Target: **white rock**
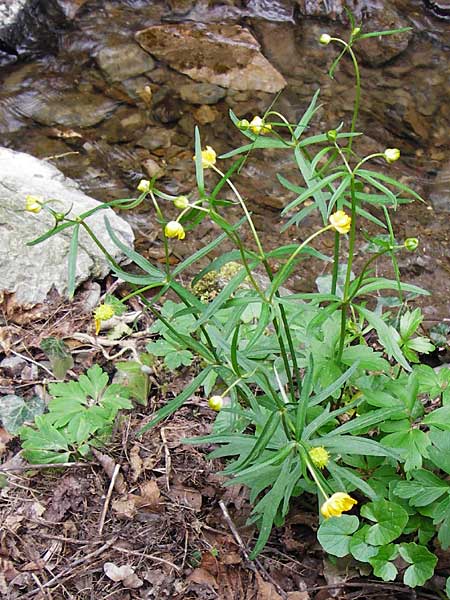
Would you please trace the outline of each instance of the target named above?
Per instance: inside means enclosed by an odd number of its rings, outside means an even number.
[[[28,247],[26,243],[41,235],[53,226],[54,220],[44,209],[38,214],[25,212],[25,197],[29,195],[38,196],[45,201],[54,200],[50,206],[57,212],[66,212],[71,208],[70,217],[74,217],[96,206],[98,202],[83,193],[76,182],[65,177],[58,169],[47,162],[24,153],[15,152],[5,148],[0,148],[0,292],[14,293],[17,304],[33,305],[44,301],[53,286],[61,295],[67,295],[68,272],[67,264],[72,228],[67,229],[38,245]],[[129,246],[133,245],[134,236],[130,226],[109,208],[97,212],[86,220],[88,224],[116,261],[120,262],[124,258],[122,253],[110,240],[104,224],[104,217],[107,216],[118,237]],[[111,269],[102,253],[84,231],[80,230],[79,247],[76,274],[77,285],[89,278],[103,278]]]

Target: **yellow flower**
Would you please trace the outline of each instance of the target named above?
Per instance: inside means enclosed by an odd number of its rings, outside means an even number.
[[[208,403],[209,407],[213,410],[218,411],[222,408],[223,404],[223,400],[222,396],[218,395],[216,395],[209,398]]]
[[[31,195],[27,195],[25,199],[25,209],[27,212],[31,212],[36,214],[40,212],[42,209],[42,200],[39,198]]]
[[[150,181],[143,179],[138,183],[137,190],[143,193],[146,193],[150,191],[150,187],[151,187]]]
[[[252,132],[257,135],[263,135],[269,133],[272,129],[271,124],[266,124],[262,118],[258,116],[254,116],[249,125]]]
[[[185,232],[183,226],[177,221],[169,221],[165,227],[164,232],[167,238],[177,238],[181,240],[185,238]]]
[[[329,34],[323,33],[321,35],[319,39],[320,44],[327,45],[331,42],[331,37]]]
[[[330,216],[329,221],[332,226],[338,233],[345,234],[349,232],[351,225],[351,217],[341,210],[338,210]]]
[[[330,456],[326,449],[321,446],[317,447],[314,447],[309,450],[309,455],[313,463],[317,468],[322,469],[327,465],[329,460]]]
[[[96,335],[98,335],[102,321],[106,321],[113,317],[115,313],[113,306],[109,304],[101,304],[94,310],[95,331]]]
[[[183,210],[188,207],[189,203],[188,198],[185,196],[177,196],[173,201],[175,207],[180,210]]]
[[[346,493],[340,492],[335,493],[323,503],[320,509],[322,514],[325,518],[336,517],[340,517],[342,513],[348,511],[352,509],[353,505],[357,504],[356,500]]]
[[[202,165],[204,169],[206,169],[214,165],[216,162],[217,155],[213,148],[210,146],[206,146],[205,150],[202,150],[201,153]],[[195,161],[196,160],[196,156],[194,154],[193,160]]]
[[[396,148],[387,148],[384,153],[384,157],[386,161],[390,164],[398,160],[400,156],[400,150]]]

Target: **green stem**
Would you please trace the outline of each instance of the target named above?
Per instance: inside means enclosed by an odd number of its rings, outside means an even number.
[[[105,247],[100,241],[89,226],[83,220],[78,221],[101,251],[107,258],[114,267],[120,268],[117,262],[108,251]]]
[[[165,234],[164,227],[164,217],[158,203],[152,190],[150,190],[150,196],[156,212],[159,219],[161,223],[163,238],[164,249],[165,255],[165,266],[167,278],[169,281],[171,277],[169,257],[169,246],[167,238]]]
[[[356,232],[356,199],[355,176],[352,172],[350,191],[351,189],[351,223],[349,239],[349,250],[343,296],[343,299],[341,311],[341,325],[339,345],[337,360],[339,363],[341,359],[344,347],[346,323],[347,309],[349,301],[349,290],[355,242]]]
[[[340,235],[336,230],[335,235],[334,244],[333,267],[332,276],[331,293],[336,294],[338,274],[339,265],[340,243]]]

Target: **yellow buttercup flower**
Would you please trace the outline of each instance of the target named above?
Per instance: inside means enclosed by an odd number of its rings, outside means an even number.
[[[339,517],[343,514],[341,513],[351,510],[354,505],[358,502],[346,493],[340,492],[336,492],[322,504],[320,511],[325,518],[335,517]]]
[[[324,447],[320,446],[318,447],[314,447],[309,450],[309,456],[314,464],[317,468],[322,469],[328,464],[330,456],[327,450]]]
[[[113,306],[109,304],[101,304],[94,310],[95,332],[97,336],[99,333],[102,321],[106,321],[113,317],[115,313]]]
[[[35,214],[39,213],[42,209],[42,200],[39,198],[31,195],[27,195],[25,199],[25,211],[35,213]]]
[[[210,146],[205,146],[207,147],[203,150],[201,152],[202,165],[204,169],[210,168],[211,166],[215,165],[216,161],[217,155],[213,148]],[[195,161],[196,160],[196,156],[194,154],[193,160]]]
[[[349,232],[351,225],[351,217],[341,210],[338,210],[330,216],[329,221],[332,226],[338,233],[345,234]]]
[[[223,405],[223,397],[219,395],[215,395],[211,397],[210,397],[208,401],[208,404],[211,409],[215,411],[220,411]]]
[[[269,133],[272,129],[271,124],[266,124],[262,118],[258,116],[254,116],[250,122],[249,127],[254,134],[259,135],[263,135]]]
[[[176,238],[180,240],[185,239],[185,232],[183,226],[177,221],[171,221],[166,224],[164,231],[165,235],[169,238]]]
[[[400,158],[400,150],[396,148],[387,148],[384,153],[384,157],[386,161],[390,164],[396,161]]]

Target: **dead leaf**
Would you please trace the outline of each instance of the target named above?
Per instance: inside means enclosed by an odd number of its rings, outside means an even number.
[[[305,591],[295,591],[293,592],[288,592],[287,595],[288,600],[310,600],[309,592]]]
[[[91,450],[93,455],[104,469],[109,478],[112,478],[115,468],[116,464],[114,460],[107,455],[100,452],[97,449],[93,448]],[[116,478],[114,486],[114,490],[120,494],[125,494],[127,491],[127,487],[123,476],[120,472]]]
[[[200,567],[193,570],[193,572],[189,575],[187,579],[192,582],[202,585],[207,585],[212,587],[217,590],[218,584],[214,576],[204,568]]]
[[[282,600],[281,596],[277,592],[273,584],[269,582],[263,580],[263,579],[256,571],[255,575],[256,577],[256,581],[258,589],[258,600]]]
[[[137,481],[142,472],[143,468],[143,463],[139,453],[140,449],[136,443],[131,449],[129,455],[131,460],[129,461],[132,473],[132,478],[131,478],[133,482]]]
[[[118,518],[129,519],[133,519],[137,512],[137,508],[133,497],[124,497],[126,498],[115,499],[112,503],[112,510],[116,513]]]
[[[133,568],[129,565],[123,565],[119,567],[114,563],[110,562],[106,562],[103,566],[104,574],[110,579],[115,582],[121,582],[126,587],[134,589],[141,587],[143,585],[143,581],[136,575]]]
[[[201,493],[194,489],[175,486],[170,489],[170,498],[175,502],[192,509],[197,512],[201,510],[202,504],[202,497]]]
[[[46,510],[45,518],[50,521],[55,522],[62,521],[65,515],[69,510],[74,513],[81,512],[85,498],[89,493],[89,484],[87,480],[78,478],[72,475],[68,475],[62,478],[54,490],[50,506]]]

